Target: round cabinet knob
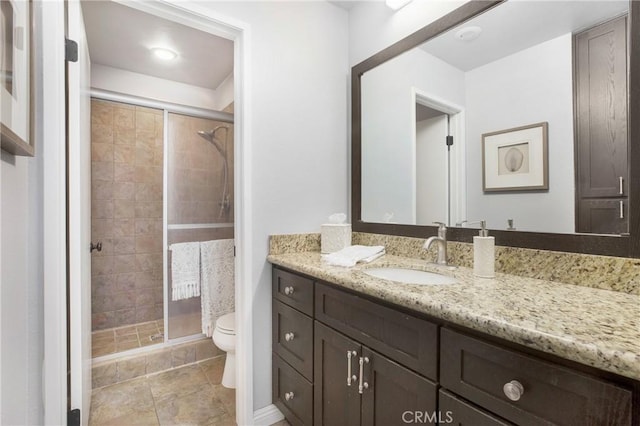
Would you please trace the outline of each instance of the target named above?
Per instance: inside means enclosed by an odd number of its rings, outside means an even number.
[[[285,340],[288,342],[294,340],[295,334],[292,332],[287,332],[289,333],[285,333]]]
[[[512,401],[517,401],[521,398],[524,393],[524,388],[522,384],[516,380],[513,380],[503,386],[503,391],[506,397]]]
[[[286,295],[292,295],[294,292],[294,288],[292,286],[289,286],[285,287],[284,291]]]
[[[292,392],[288,392],[286,393],[285,394],[285,400],[287,400],[288,401],[293,399],[294,397],[294,393]]]

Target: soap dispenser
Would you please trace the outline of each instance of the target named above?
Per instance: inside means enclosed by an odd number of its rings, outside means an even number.
[[[480,221],[481,228],[478,236],[473,237],[474,251],[474,259],[473,270],[475,276],[485,278],[495,278],[495,238],[489,235],[486,226],[486,221]]]

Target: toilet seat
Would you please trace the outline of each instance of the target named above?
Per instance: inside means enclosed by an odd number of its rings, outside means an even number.
[[[230,313],[220,317],[216,322],[216,329],[224,334],[235,334],[235,313]]]

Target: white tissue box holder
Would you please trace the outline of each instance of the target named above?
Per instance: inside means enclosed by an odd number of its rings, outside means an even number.
[[[351,224],[323,224],[321,227],[321,253],[324,254],[333,253],[351,245]]]

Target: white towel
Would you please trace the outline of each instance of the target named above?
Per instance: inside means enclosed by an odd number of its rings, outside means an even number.
[[[200,243],[202,278],[202,296],[201,300],[202,314],[202,333],[210,337],[214,330],[215,322],[220,316],[234,311],[235,273],[234,240],[230,239],[209,241]]]
[[[200,242],[189,242],[187,243],[178,243],[170,245],[169,249],[172,251],[171,262],[171,274],[172,300],[175,301],[200,296]]]
[[[385,254],[385,246],[371,246],[353,245],[333,253],[321,256],[326,263],[337,266],[350,267],[354,266],[359,262],[369,263]]]

